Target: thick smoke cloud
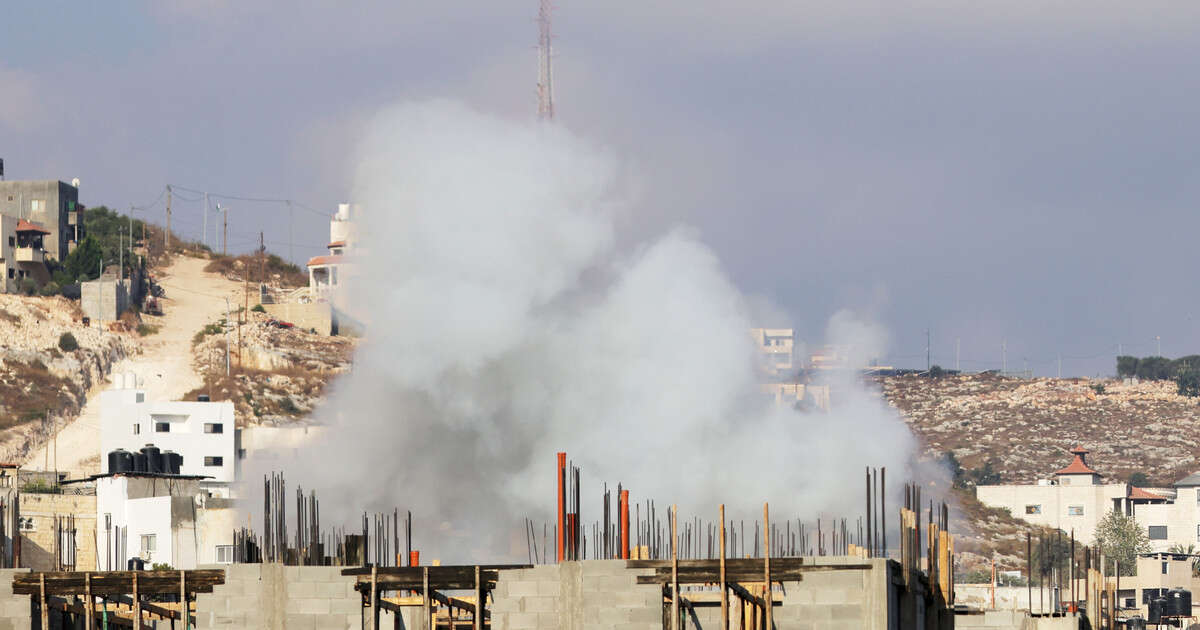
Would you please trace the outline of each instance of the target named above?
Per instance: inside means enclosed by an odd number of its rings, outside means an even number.
[[[627,484],[635,500],[678,502],[684,514],[714,515],[718,502],[751,518],[767,499],[779,515],[859,514],[863,465],[889,466],[900,480],[916,449],[902,420],[854,382],[835,383],[833,412],[804,414],[772,404],[758,393],[747,302],[728,279],[714,253],[685,228],[653,236],[631,250],[616,249],[615,218],[637,204],[623,202],[614,184],[617,160],[560,127],[501,121],[449,102],[402,105],[379,116],[361,147],[356,185],[366,257],[349,297],[352,309],[369,314],[369,331],[352,374],[340,381],[316,419],[334,427],[288,467],[288,475],[321,492],[325,522],[366,509],[411,508],[418,520],[417,545],[446,559],[524,557],[520,531],[523,516],[549,521],[554,508],[554,452],[564,450],[583,470],[584,522],[599,517],[601,482]],[[831,340],[878,352],[884,336],[848,312],[830,323]]]

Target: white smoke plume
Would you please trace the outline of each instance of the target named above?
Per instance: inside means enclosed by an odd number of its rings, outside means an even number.
[[[758,392],[747,302],[726,276],[713,252],[686,228],[651,237],[630,252],[616,250],[614,219],[637,205],[625,203],[615,185],[616,159],[558,126],[498,120],[450,102],[402,105],[377,117],[361,147],[355,190],[366,254],[352,294],[353,308],[369,314],[369,332],[350,375],[338,382],[316,419],[335,428],[287,467],[289,478],[319,491],[325,523],[340,513],[352,524],[359,510],[412,509],[417,520],[416,545],[447,560],[525,558],[524,541],[517,546],[524,516],[548,522],[554,513],[554,452],[563,451],[583,470],[583,522],[599,519],[601,483],[625,483],[635,501],[678,502],[682,513],[715,520],[718,502],[752,519],[766,500],[780,518],[837,514],[853,521],[862,511],[863,466],[887,466],[898,487],[915,453],[914,439],[898,416],[855,382],[835,383],[833,412],[800,413],[768,401]],[[879,352],[878,330],[842,313],[830,324],[832,341]]]

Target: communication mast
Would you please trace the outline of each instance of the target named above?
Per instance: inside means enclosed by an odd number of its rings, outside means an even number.
[[[538,114],[539,120],[554,120],[554,106],[552,64],[552,42],[551,19],[552,9],[551,0],[540,0],[540,5],[538,17],[539,33],[539,44],[538,48],[539,64],[538,91]]]

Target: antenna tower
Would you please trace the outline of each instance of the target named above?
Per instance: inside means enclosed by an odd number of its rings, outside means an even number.
[[[554,114],[552,64],[552,40],[551,19],[552,9],[551,0],[540,0],[540,4],[538,17],[539,35],[538,55],[539,59],[538,94],[538,114],[539,120],[553,120]]]

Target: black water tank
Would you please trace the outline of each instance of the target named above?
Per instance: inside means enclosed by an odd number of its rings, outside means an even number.
[[[210,396],[207,394],[199,394],[197,397],[197,401],[202,402],[210,402]]]
[[[126,472],[124,467],[125,463],[124,455],[128,455],[128,453],[122,449],[117,449],[108,453],[108,473],[117,473]]]
[[[147,458],[145,454],[141,452],[132,453],[133,461],[132,472],[147,472]]]
[[[159,461],[159,472],[166,474],[170,474],[170,459],[168,450],[160,452],[158,457]]]
[[[1162,597],[1156,597],[1150,600],[1148,608],[1148,623],[1156,625],[1160,624],[1167,602],[1166,598]]]
[[[1164,615],[1180,617],[1190,617],[1192,612],[1191,595],[1191,591],[1176,587],[1170,590],[1166,595],[1167,603],[1164,609]]]
[[[146,456],[146,472],[155,473],[162,473],[161,465],[160,450],[152,444],[148,444],[141,449],[142,454]]]
[[[163,472],[167,474],[178,475],[180,468],[180,461],[182,457],[172,451],[168,450],[162,452],[160,456],[162,462]]]
[[[128,558],[127,566],[129,571],[145,571],[145,561],[141,558],[138,557]]]
[[[1146,630],[1146,620],[1139,616],[1134,616],[1126,620],[1126,630]]]

